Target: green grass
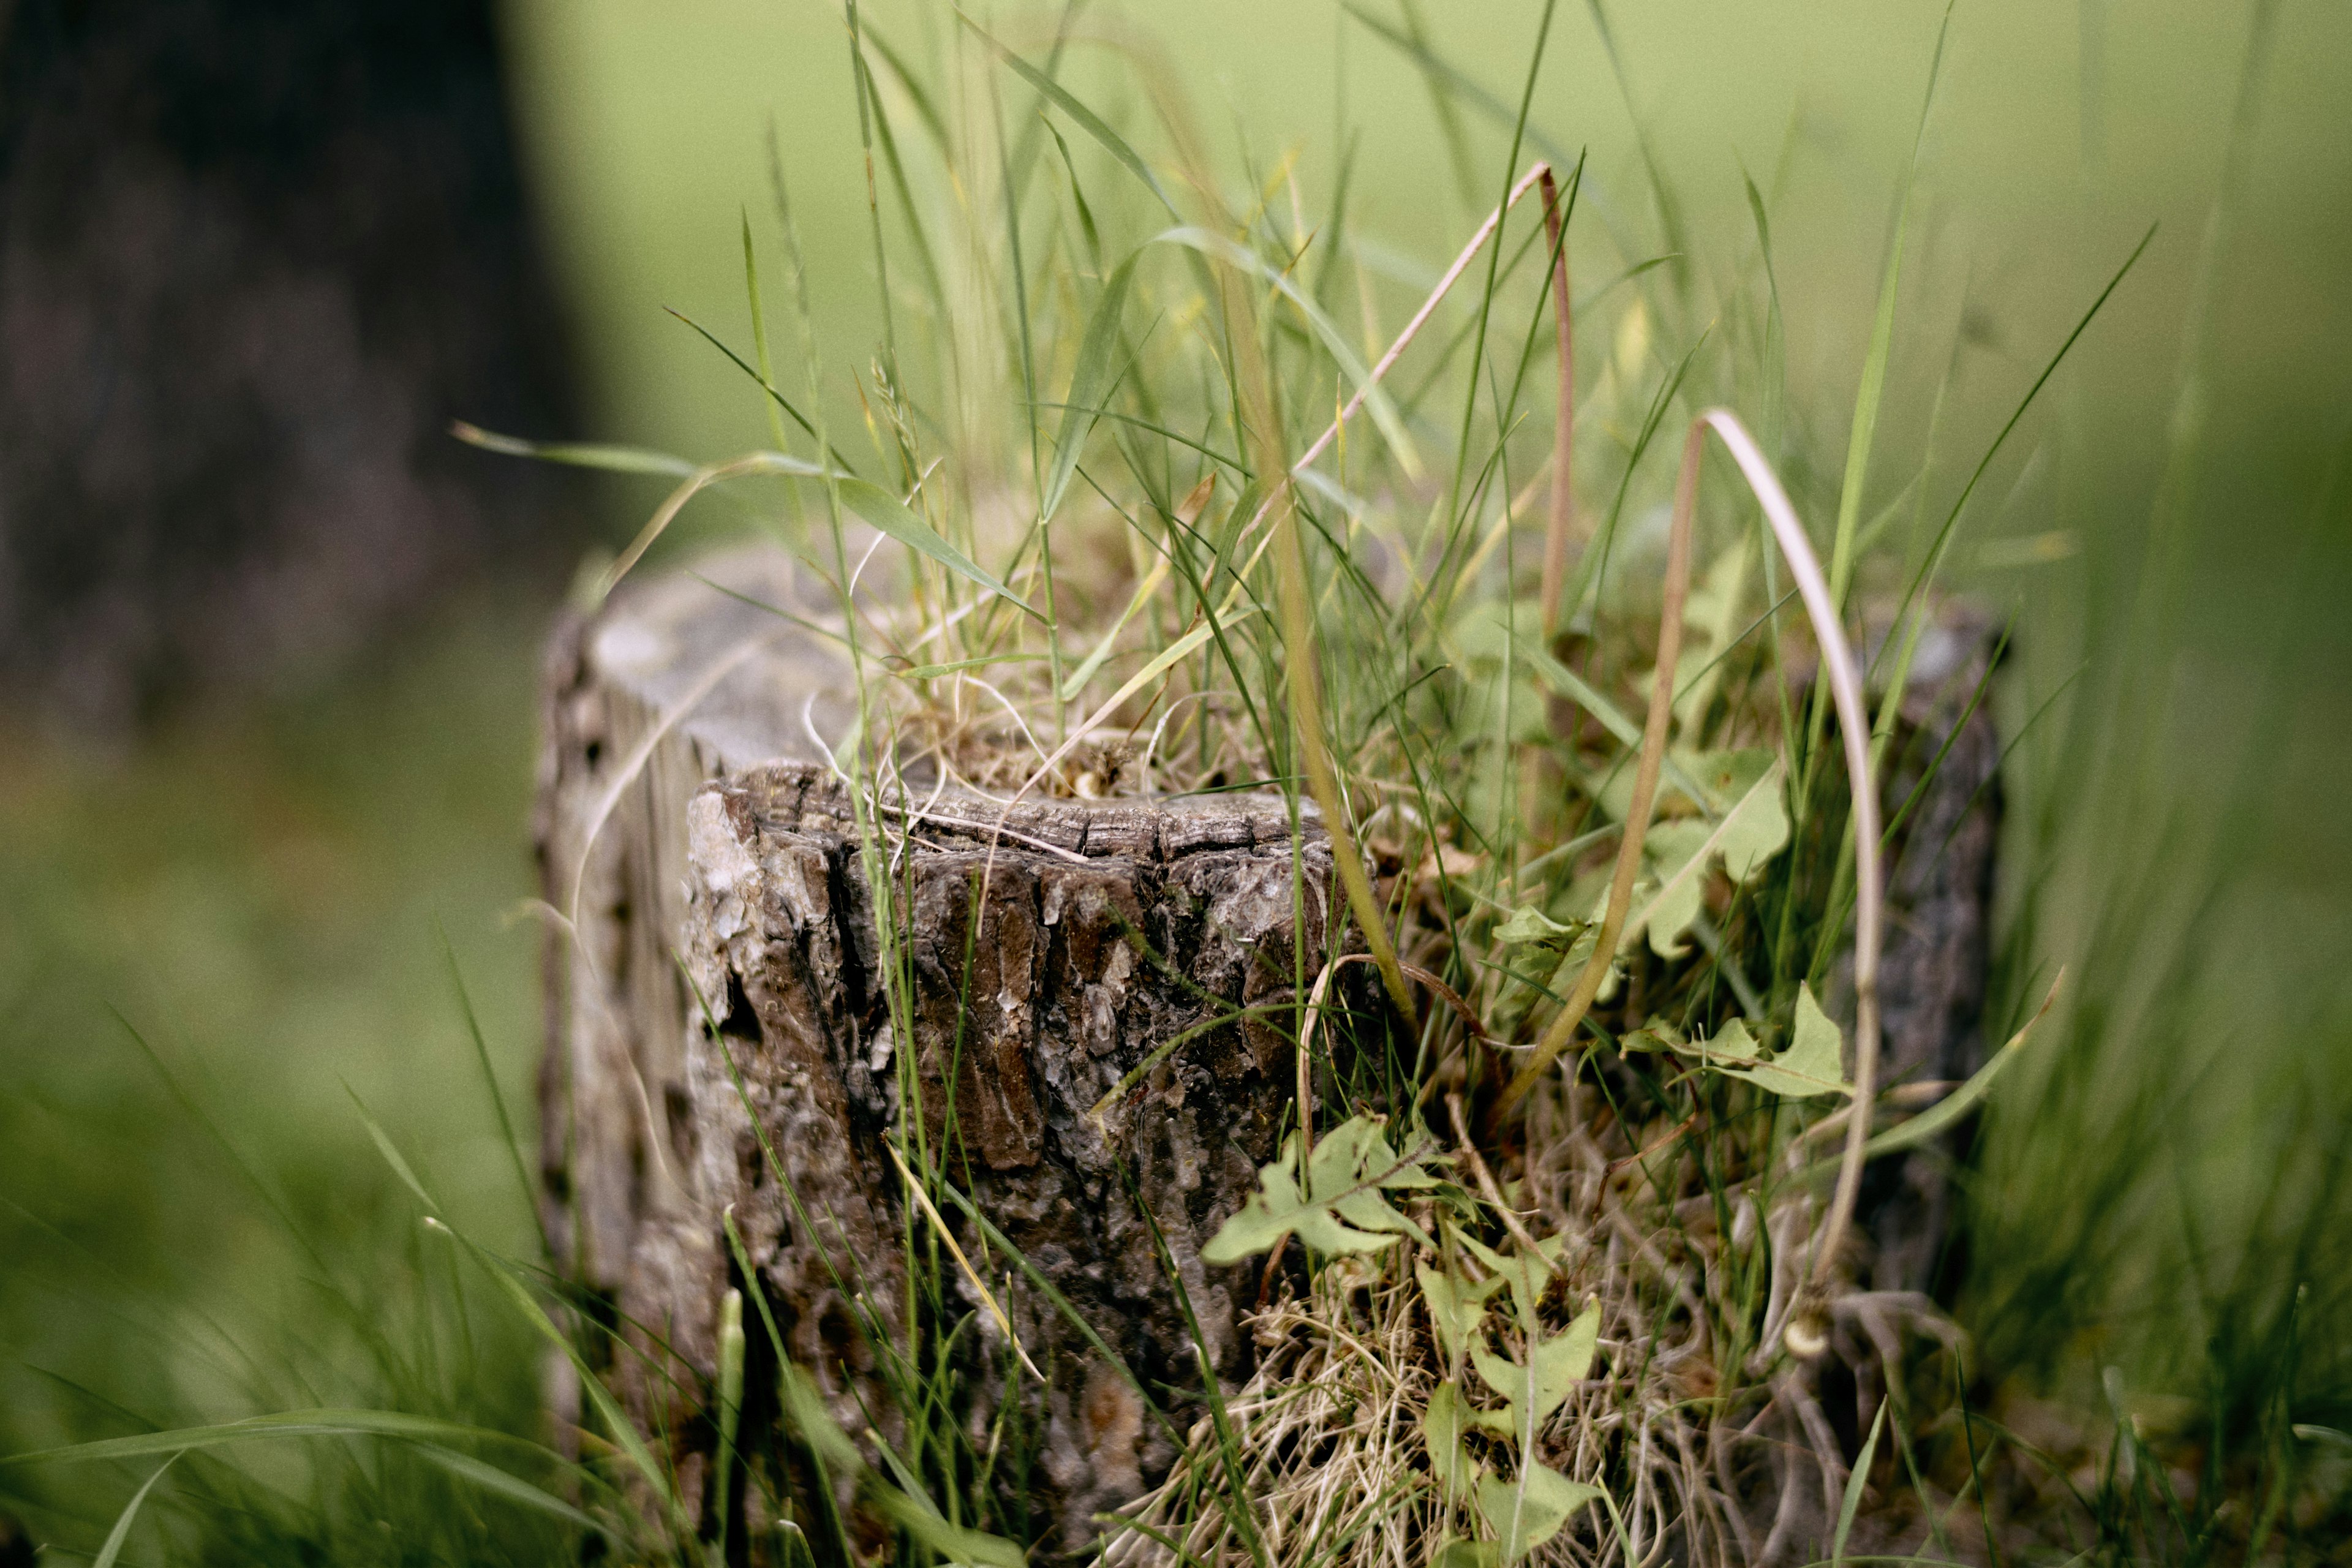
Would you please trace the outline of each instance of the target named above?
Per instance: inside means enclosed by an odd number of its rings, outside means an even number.
[[[1808,1225],[1788,1152],[1824,1107],[1784,1095],[1864,899],[1847,825],[1837,720],[1794,675],[1814,643],[1739,474],[1710,457],[1690,527],[1696,608],[1674,751],[1640,744],[1661,604],[1677,437],[1703,407],[1727,405],[1759,430],[1850,619],[1864,603],[1916,611],[1992,533],[2059,537],[2097,569],[1972,580],[2022,614],[1994,698],[2012,741],[2001,1024],[2023,1023],[2064,962],[2071,998],[1995,1090],[1970,1206],[1958,1353],[1917,1346],[1861,1515],[1962,1552],[1990,1527],[2003,1552],[2105,1561],[2306,1560],[2344,1524],[2352,1321],[2339,1136],[2352,1102],[2326,674],[2342,668],[2342,474],[2260,456],[2212,389],[2245,366],[2225,357],[2224,289],[2199,285],[2159,449],[2102,403],[2110,383],[2081,370],[2140,284],[2130,236],[2070,258],[2064,317],[2029,326],[1972,296],[1912,237],[1935,210],[1906,177],[1888,189],[1874,310],[1849,307],[1858,392],[1792,384],[1786,290],[1800,280],[1777,193],[1808,155],[1795,143],[1724,239],[1667,174],[1662,129],[1636,115],[1635,156],[1591,176],[1547,128],[1541,90],[1570,13],[1529,12],[1507,72],[1458,58],[1459,37],[1379,14],[1349,47],[1402,60],[1425,92],[1458,186],[1440,237],[1368,216],[1396,193],[1361,162],[1328,179],[1215,113],[1150,52],[867,11],[819,64],[850,85],[870,308],[814,286],[799,160],[746,205],[741,278],[751,313],[697,311],[711,357],[783,460],[570,451],[599,466],[690,476],[646,531],[761,528],[845,584],[868,527],[905,544],[911,607],[841,592],[863,729],[843,766],[862,783],[923,752],[1000,791],[1069,788],[1090,741],[1150,742],[1146,781],[1162,789],[1259,781],[1353,826],[1386,886],[1346,890],[1410,1027],[1366,1010],[1331,1020],[1321,1064],[1325,1134],[1349,1111],[1385,1111],[1401,1147],[1453,1144],[1546,1035],[1572,1045],[1527,1131],[1471,1138],[1506,1182],[1595,1183],[1594,1213],[1708,1261],[1706,1299],[1692,1309],[1672,1269],[1570,1258],[1572,1289],[1528,1286],[1465,1332],[1532,1365],[1575,1332],[1583,1289],[1601,1294],[1614,1382],[1529,1422],[1500,1374],[1465,1374],[1421,1328],[1431,1290],[1409,1247],[1361,1262],[1343,1240],[1318,1268],[1335,1293],[1281,1309],[1271,1361],[1310,1396],[1253,1385],[1141,1392],[1163,1419],[1207,1422],[1150,1521],[1237,1561],[1368,1561],[1382,1542],[1463,1565],[1526,1526],[1431,1488],[1425,1424],[1447,1405],[1511,1416],[1461,1462],[1527,1506],[1540,1451],[1606,1503],[1552,1522],[1570,1560],[1635,1545],[1673,1519],[1706,1560],[1738,1561],[1738,1532],[1696,1523],[1716,1482],[1622,1436],[1653,1421],[1763,1421],[1800,1451],[1799,1402],[1767,1404]],[[525,708],[462,672],[519,655],[460,647],[346,715],[174,742],[112,778],[63,762],[11,774],[12,1036],[90,1044],[26,1052],[5,1132],[12,1257],[0,1313],[24,1337],[1,1444],[19,1450],[298,1409],[386,1409],[532,1434],[530,1348],[552,1294],[529,1257],[511,1145],[403,888],[465,889],[468,955],[520,885],[483,869],[478,846],[515,842]],[[579,1549],[549,1497],[588,1509],[631,1557],[698,1554],[688,1497],[616,1411],[579,1472],[552,1455],[406,1434],[203,1448],[157,1480],[127,1539],[134,1554],[541,1559]],[[748,1458],[740,1483],[794,1522],[757,1550],[836,1561],[858,1531],[883,1556],[992,1561],[1031,1540],[1019,1423],[981,1445],[959,1417],[975,1375],[946,1240],[1003,1247],[956,1183],[954,1149],[898,1150],[939,1222],[909,1220],[915,1311],[865,1326],[908,1421],[897,1451],[853,1444],[787,1374],[709,1407]],[[1553,458],[1549,249],[1525,201],[1318,465],[1319,479],[1274,482],[1351,395],[1458,242],[1543,153],[1569,199],[1582,390],[1574,447],[1577,550],[1558,624],[1543,636],[1544,466]],[[1639,780],[1698,811],[1635,836],[1611,931],[1755,797],[1788,818],[1736,876],[1701,865],[1695,951],[1670,962],[1639,943],[1581,1020],[1559,1005],[1586,963]],[[1531,1255],[1465,1154],[1429,1226],[1453,1289],[1492,1286]],[[101,1551],[146,1468],[0,1469],[44,1535]],[[2258,637],[2209,577],[2224,521],[2292,511],[2311,544],[2275,559]],[[474,991],[511,1072],[529,1030],[517,938]],[[1512,1052],[1472,1048],[1396,961],[1435,973]],[[2250,106],[2217,131],[2225,194],[2252,179]],[[1612,33],[1608,75],[1635,105],[1654,67]],[[335,1047],[364,1108],[327,1093],[316,1041]],[[896,920],[879,833],[866,836],[886,942]],[[205,1036],[242,1036],[234,1078],[208,1081]],[[1558,1140],[1563,1113],[1589,1121],[1610,1171]],[[77,990],[141,976],[114,1023]],[[1361,1483],[1343,1506],[1313,1502],[1312,1465]],[[2206,232],[2202,277],[2228,276],[2225,211]],[[864,1524],[809,1475],[854,1473]],[[1945,44],[1924,33],[1907,77],[1926,89]],[[772,1331],[756,1299],[730,1365]],[[1395,1434],[1359,1430],[1383,1399],[1407,1412]],[[835,318],[873,321],[843,355]]]

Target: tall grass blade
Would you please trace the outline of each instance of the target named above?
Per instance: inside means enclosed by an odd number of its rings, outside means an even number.
[[[1832,1544],[1832,1560],[1834,1568],[1841,1568],[1847,1560],[1846,1549],[1862,1501],[1887,1413],[1887,1400],[1883,1397],[1868,1436],[1849,1475],[1841,1505]]]
[[[93,1568],[114,1568],[134,1521],[147,1497],[176,1461],[180,1455],[174,1453],[159,1467],[137,1490],[125,1505],[93,1562]]]
[[[1086,328],[1056,437],[1054,464],[1038,509],[1041,522],[1050,520],[1057,510],[1079,462],[1087,437],[1114,384],[1111,363],[1120,342],[1120,316],[1140,253],[1129,255],[1108,277]]]
[[[941,538],[922,517],[877,485],[863,479],[840,476],[836,479],[843,505],[879,531],[926,556],[1040,620],[1045,619],[1043,613]]]
[[[1843,605],[1854,566],[1855,541],[1871,450],[1881,407],[1918,162],[1943,58],[1954,0],[1948,0],[1938,35],[1882,275],[1872,330],[1852,421],[1830,565],[1830,586],[1833,599]],[[1756,205],[1760,232],[1761,203]]]
[[[1171,216],[1181,219],[1181,216],[1150,167],[1134,148],[1076,97],[1003,45],[959,6],[956,15],[993,50],[1000,59],[1066,115],[1143,184]]]

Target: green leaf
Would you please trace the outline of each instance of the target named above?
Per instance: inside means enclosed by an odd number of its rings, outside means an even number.
[[[1448,1499],[1468,1496],[1479,1481],[1480,1468],[1464,1446],[1463,1439],[1468,1426],[1468,1405],[1457,1385],[1450,1381],[1440,1384],[1432,1394],[1423,1424],[1423,1434],[1431,1458],[1432,1469]]]
[[[1702,910],[1706,869],[1718,858],[1734,882],[1746,882],[1789,843],[1790,825],[1784,796],[1785,770],[1773,750],[1755,750],[1690,754],[1685,764],[1685,793],[1715,821],[1715,826],[1685,816],[1657,821],[1643,840],[1647,858],[1662,870],[1657,889],[1629,925],[1624,941],[1644,927],[1654,952],[1672,958],[1683,952],[1681,939]],[[1603,801],[1618,788],[1613,783]]]
[[[1304,1191],[1299,1184],[1297,1134],[1286,1139],[1280,1157],[1260,1172],[1260,1186],[1201,1251],[1203,1263],[1223,1267],[1273,1248],[1286,1234],[1295,1234],[1311,1249],[1326,1253],[1364,1253],[1384,1249],[1403,1235],[1432,1246],[1424,1233],[1380,1196],[1382,1187],[1425,1188],[1437,1184],[1415,1162],[1400,1159],[1391,1152],[1375,1119],[1360,1115],[1331,1130],[1314,1148]]]
[[[608,444],[536,442],[488,431],[463,421],[454,421],[450,431],[457,439],[488,451],[604,471],[685,478],[696,474],[698,466],[687,459],[651,449]]]
[[[48,1461],[110,1461],[217,1447],[250,1440],[324,1436],[379,1436],[418,1441],[486,1441],[524,1449],[560,1463],[556,1456],[531,1441],[484,1428],[397,1412],[360,1409],[319,1408],[271,1414],[218,1425],[130,1436],[0,1458],[0,1468]]]
[[[1672,868],[1641,914],[1653,951],[1662,957],[1678,957],[1685,951],[1682,938],[1701,913],[1706,889],[1705,860],[1711,858],[1714,835],[1705,821],[1682,818],[1654,825],[1644,839],[1645,853],[1660,867]]]
[[[1731,881],[1745,884],[1789,843],[1790,828],[1784,793],[1774,767],[1779,753],[1767,747],[1698,754],[1691,759],[1691,771],[1709,792],[1711,808],[1727,813],[1716,847]]]
[[[1886,1414],[1886,1406],[1883,1398],[1868,1436],[1849,1476],[1843,1498],[1833,1541],[1832,1562],[1838,1568],[1843,1564],[1848,1542],[1864,1494]]]
[[[825,1407],[819,1394],[803,1370],[787,1362],[780,1373],[780,1391],[784,1412],[793,1427],[827,1466],[838,1472],[856,1474],[866,1468],[864,1458],[848,1436]]]
[[[1496,940],[1510,945],[1536,945],[1564,952],[1591,928],[1589,922],[1574,921],[1565,924],[1553,921],[1538,908],[1528,906],[1517,909],[1495,930]]]
[[[1004,1538],[952,1524],[931,1507],[896,1489],[877,1484],[869,1494],[878,1507],[916,1539],[951,1564],[982,1565],[986,1568],[1027,1568],[1027,1556],[1017,1544]]]
[[[1588,1376],[1596,1353],[1600,1310],[1597,1301],[1590,1303],[1568,1329],[1556,1335],[1536,1341],[1526,1364],[1503,1358],[1474,1341],[1471,1358],[1484,1381],[1512,1404],[1517,1435],[1524,1436],[1562,1405],[1577,1384]]]
[[[1741,1021],[1734,1019],[1717,1037],[1697,1047],[1710,1068],[1790,1099],[1809,1099],[1832,1094],[1852,1094],[1852,1088],[1843,1076],[1842,1031],[1822,1011],[1806,984],[1801,983],[1796,1009],[1794,1037],[1790,1047],[1775,1059],[1760,1059],[1756,1043]]]
[[[541,1488],[482,1460],[436,1444],[419,1443],[413,1446],[416,1454],[488,1493],[561,1519],[584,1531],[601,1531],[605,1528],[592,1517]]]
[[[1432,1568],[1497,1568],[1500,1561],[1499,1551],[1496,1543],[1450,1540],[1436,1552],[1431,1561]]]
[[[1513,1484],[1490,1476],[1478,1485],[1479,1506],[1490,1527],[1496,1531],[1502,1563],[1514,1563],[1558,1533],[1576,1511],[1605,1495],[1600,1488],[1572,1480],[1544,1466],[1526,1462],[1519,1482]]]
[[[1050,519],[1058,507],[1074,475],[1086,443],[1113,384],[1112,358],[1118,346],[1120,317],[1138,258],[1132,254],[1109,275],[1086,330],[1066,402],[1056,442],[1054,466],[1041,500],[1040,519]]]
[[[1472,1284],[1423,1264],[1416,1266],[1416,1274],[1436,1332],[1450,1362],[1461,1356],[1465,1346],[1474,1342],[1486,1318],[1486,1301],[1505,1282],[1499,1274]]]
[[[1737,1064],[1752,1064],[1759,1059],[1760,1048],[1742,1019],[1734,1017],[1712,1039],[1696,1043],[1693,1048],[1709,1060],[1711,1066],[1726,1061]]]
[[[923,554],[992,592],[1041,621],[1043,615],[990,574],[957,551],[935,531],[926,521],[888,492],[867,480],[845,477],[837,480],[843,503],[877,531]]]
[[[1563,1237],[1554,1235],[1538,1243],[1538,1253],[1532,1257],[1522,1249],[1505,1255],[1465,1234],[1457,1234],[1456,1239],[1498,1278],[1509,1285],[1522,1329],[1534,1332],[1538,1324],[1537,1306],[1566,1245]]]

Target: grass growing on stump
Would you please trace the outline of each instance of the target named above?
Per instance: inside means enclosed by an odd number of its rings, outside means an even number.
[[[2250,1519],[2179,1492],[2116,1391],[2115,1425],[2048,1455],[1984,1419],[1969,1342],[1933,1299],[1865,1285],[1873,1255],[1851,1225],[1864,1163],[1945,1135],[2033,1042],[2050,981],[2006,997],[1985,1072],[1965,1084],[1874,1083],[1881,861],[1911,851],[1909,799],[1879,801],[1873,778],[1934,778],[1938,730],[1904,718],[1953,540],[1992,458],[2141,253],[2120,258],[1942,516],[1864,515],[1909,210],[1895,227],[1832,510],[1789,428],[1766,203],[1751,185],[1756,243],[1710,286],[1662,183],[1651,190],[1661,245],[1583,216],[1596,175],[1528,133],[1550,6],[1513,103],[1474,90],[1421,33],[1379,31],[1425,70],[1447,126],[1486,118],[1508,132],[1500,163],[1457,159],[1486,218],[1439,272],[1358,242],[1359,168],[1312,192],[1291,157],[1213,160],[1187,99],[1147,46],[1066,14],[1051,33],[997,37],[967,18],[916,50],[847,16],[885,334],[870,363],[820,363],[782,159],[771,208],[743,230],[748,323],[696,322],[768,413],[774,449],[713,462],[461,433],[503,449],[679,479],[677,490],[593,588],[609,593],[707,489],[723,489],[831,589],[859,718],[824,741],[851,803],[897,1037],[915,1039],[899,805],[946,784],[996,800],[1271,790],[1331,837],[1346,909],[1272,1026],[1297,1050],[1299,1094],[1287,1152],[1212,1249],[1264,1261],[1254,1377],[1134,1389],[1180,1456],[1097,1531],[1109,1562],[1281,1564],[1768,1563],[1880,1552],[1990,1560],[2044,1541],[2193,1558],[2221,1539],[2270,1542],[2298,1494],[2267,1470]],[[1013,1400],[983,1431],[963,1419],[979,1355],[1008,1386],[1031,1374],[992,1289],[1034,1273],[970,1197],[951,1119],[936,1144],[911,1115],[893,1152],[908,1190],[905,1312],[873,1311],[845,1259],[843,1289],[890,1389],[896,1421],[845,1431],[791,1364],[763,1294],[731,1300],[696,1431],[638,1432],[599,1381],[621,1340],[529,1269],[457,1240],[575,1369],[588,1397],[579,1461],[541,1456],[541,1488],[469,1459],[452,1473],[644,1560],[1016,1563],[1067,1544],[1028,1504],[1039,1436]],[[1992,677],[1983,658],[1928,699],[1951,730]],[[2032,1520],[2002,1516],[2030,1474],[2071,1489]],[[170,1433],[137,1452],[169,1457],[199,1439]]]
[[[823,739],[853,803],[887,977],[908,950],[893,874],[905,801],[947,784],[992,797],[1278,790],[1330,833],[1350,919],[1301,968],[1285,1033],[1301,1054],[1288,1170],[1216,1245],[1265,1259],[1259,1373],[1246,1388],[1140,1389],[1158,1421],[1193,1424],[1174,1468],[1100,1531],[1114,1558],[1312,1563],[1431,1558],[1747,1562],[1846,1546],[1863,1492],[1851,1433],[1896,1415],[1883,1448],[1945,1512],[1973,1482],[1943,1421],[1959,1335],[1926,1297],[1856,1289],[1850,1226],[1873,1125],[1843,1109],[1874,1100],[1883,853],[1901,844],[1868,781],[1921,731],[1896,722],[1960,502],[1907,562],[1872,552],[1859,517],[1903,252],[1891,248],[1828,561],[1821,562],[1764,447],[1716,398],[1779,407],[1777,319],[1759,202],[1755,273],[1704,313],[1685,258],[1627,251],[1580,306],[1569,268],[1585,167],[1521,161],[1543,40],[1536,40],[1487,218],[1433,282],[1408,289],[1377,277],[1351,237],[1345,183],[1313,216],[1294,166],[1213,169],[1181,97],[1145,52],[1072,26],[1026,51],[965,22],[927,74],[851,16],[886,334],[876,359],[844,378],[818,363],[782,165],[765,244],[746,221],[749,356],[698,322],[768,408],[778,449],[704,466],[635,451],[542,454],[681,476],[681,485],[598,586],[608,592],[706,487],[781,476],[772,529],[832,590],[860,702],[853,731]],[[850,1550],[857,1500],[916,1551],[1008,1552],[1047,1537],[1021,1491],[1020,1435],[960,1421],[973,1281],[1020,1268],[960,1188],[957,1155],[910,1119],[897,1155],[909,1187],[909,1310],[863,1328],[895,1382],[896,1444],[862,1450],[783,1380],[794,1461],[747,1469],[754,1514]],[[1156,113],[1155,159],[1058,78],[1066,60],[1108,49]],[[803,382],[780,387],[760,268],[788,279]],[[1346,1150],[1377,1135],[1414,1177],[1399,1210]],[[1612,311],[1617,350],[1579,387],[1571,322]],[[839,443],[826,422],[851,385],[866,440]],[[1869,679],[1848,645],[1874,603],[1881,637]],[[914,1037],[908,980],[897,978],[893,1028]],[[1330,986],[1356,961],[1378,973],[1372,991]],[[1734,462],[1703,488],[1711,433]],[[1918,1110],[1940,1090],[1904,1084],[1893,1105]],[[901,577],[868,565],[881,547],[902,547]],[[1956,1121],[1976,1084],[1917,1135]]]

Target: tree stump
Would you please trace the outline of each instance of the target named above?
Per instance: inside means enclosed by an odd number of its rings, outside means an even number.
[[[1197,1387],[1202,1364],[1232,1386],[1248,1374],[1254,1349],[1241,1321],[1261,1289],[1256,1268],[1206,1268],[1199,1249],[1245,1198],[1291,1120],[1297,1065],[1286,1035],[1247,1009],[1281,1007],[1320,966],[1336,908],[1328,841],[1275,796],[999,802],[952,789],[855,800],[824,746],[854,721],[851,674],[830,641],[794,624],[832,618],[782,554],[753,549],[631,584],[597,613],[568,621],[551,647],[537,838],[551,921],[541,1112],[549,1231],[557,1261],[620,1345],[604,1369],[641,1426],[667,1436],[689,1508],[709,1510],[717,1437],[705,1417],[725,1290],[763,1291],[791,1355],[845,1428],[897,1437],[902,1416],[869,1340],[907,1330],[909,1250],[943,1226],[981,1271],[1044,1384],[1023,1372],[970,1273],[942,1267],[975,1327],[957,1350],[977,1449],[1006,1411],[1035,1439],[1028,1490],[1052,1545],[1073,1554],[1094,1534],[1093,1516],[1136,1497],[1173,1461],[1175,1433],[1153,1421],[1134,1390]],[[1883,786],[1889,815],[1905,809],[1890,864],[1891,939],[1884,962],[1885,1082],[1962,1079],[1979,1064],[1999,796],[1997,733],[1977,694],[1990,650],[1982,623],[1949,614],[1922,644]],[[1872,1168],[1859,1216],[1855,1279],[1878,1291],[1934,1292],[1950,1237],[1957,1136]],[[950,1204],[936,1219],[914,1209],[887,1144],[900,1133],[949,1155],[956,1184],[1126,1368],[1108,1366],[1076,1323]],[[751,1421],[774,1420],[766,1335],[748,1310]],[[866,866],[885,860],[901,941],[885,949]],[[894,1019],[882,968],[895,952],[911,1037]],[[739,1276],[722,1223],[731,1211],[756,1279]],[[559,1413],[577,1413],[579,1390],[558,1388]]]
[[[701,1507],[714,1440],[694,1398],[650,1369],[672,1354],[707,1380],[716,1373],[719,1298],[737,1280],[721,1218],[730,1210],[791,1352],[851,1432],[898,1419],[843,1287],[855,1279],[887,1333],[904,1330],[908,1237],[924,1234],[884,1142],[908,1117],[905,1085],[919,1085],[928,1148],[952,1147],[957,1183],[1146,1386],[1198,1384],[1192,1335],[1153,1242],[1159,1230],[1217,1374],[1244,1376],[1253,1351],[1238,1322],[1259,1287],[1251,1268],[1204,1268],[1198,1253],[1277,1151],[1297,1075],[1285,1036],[1236,1010],[1281,1005],[1319,964],[1334,892],[1325,836],[1273,796],[1026,802],[1011,810],[955,790],[877,800],[907,939],[899,952],[916,1037],[896,1037],[851,797],[817,742],[849,726],[848,671],[828,644],[751,603],[824,616],[781,555],[754,550],[631,588],[562,629],[550,654],[537,839],[551,921],[541,1112],[548,1219],[556,1258],[635,1352],[608,1367],[633,1416],[674,1438],[689,1506]],[[1129,1500],[1174,1458],[1170,1437],[1059,1309],[950,1208],[942,1217],[1008,1311],[1015,1338],[1048,1380],[1043,1391],[1013,1363],[988,1313],[967,1354],[981,1447],[1012,1367],[1039,1444],[1035,1506],[1072,1551],[1092,1535],[1091,1514]],[[747,1310],[755,1368],[769,1359],[755,1313]],[[970,1279],[950,1270],[971,1310],[982,1304]]]

